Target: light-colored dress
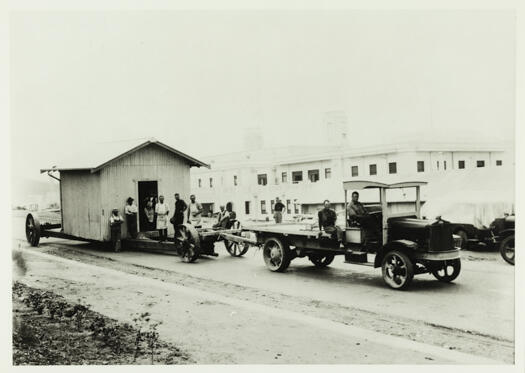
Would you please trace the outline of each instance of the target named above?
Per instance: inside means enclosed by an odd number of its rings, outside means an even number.
[[[157,203],[155,207],[155,211],[157,214],[156,230],[157,229],[167,229],[168,225],[168,219],[169,209],[166,203],[159,203],[161,202]]]
[[[198,225],[201,221],[201,215],[198,213],[202,211],[202,207],[200,203],[196,202],[194,203],[190,202],[189,207],[189,219],[191,224],[194,225]]]

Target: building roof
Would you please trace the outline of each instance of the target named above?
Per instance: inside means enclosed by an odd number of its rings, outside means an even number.
[[[153,144],[162,148],[188,161],[190,166],[203,167],[210,167],[209,165],[167,145],[153,138],[146,140],[116,141],[93,144],[89,146],[85,146],[72,155],[57,166],[41,169],[40,173],[51,171],[63,171],[90,170],[92,173],[97,172],[111,163],[141,149]]]
[[[314,162],[339,158],[347,158],[362,157],[394,153],[411,152],[498,152],[506,150],[505,144],[481,143],[428,142],[430,143],[411,141],[400,143],[353,147],[345,146],[303,146],[269,147],[257,150],[249,150],[226,153],[205,157],[212,165],[213,169],[227,169],[231,168],[288,165]]]

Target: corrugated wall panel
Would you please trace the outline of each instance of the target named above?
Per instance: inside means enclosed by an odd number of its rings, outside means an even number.
[[[108,222],[110,213],[112,208],[118,208],[122,215],[127,197],[134,197],[138,206],[138,181],[158,181],[158,193],[165,196],[165,202],[170,206],[170,217],[173,212],[174,204],[174,193],[178,192],[184,200],[189,201],[190,187],[189,166],[185,160],[156,145],[150,145],[111,164],[100,171],[102,211],[101,212],[103,221]],[[109,225],[104,223],[101,227],[103,240],[109,240],[110,236]],[[126,237],[127,228],[124,223],[121,236]],[[173,230],[170,225],[168,233],[172,234]]]
[[[100,178],[99,174],[92,174],[88,171],[61,172],[62,194],[63,228],[64,232],[78,237],[97,240],[102,239],[101,233],[100,196]]]

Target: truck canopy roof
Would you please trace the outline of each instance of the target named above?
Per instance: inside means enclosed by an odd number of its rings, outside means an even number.
[[[355,190],[377,188],[391,189],[402,188],[406,188],[420,186],[428,184],[424,181],[408,181],[391,183],[389,184],[375,181],[357,180],[347,181],[343,182],[343,190]]]

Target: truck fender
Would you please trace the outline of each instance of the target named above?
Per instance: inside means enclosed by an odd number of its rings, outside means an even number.
[[[384,256],[388,251],[395,249],[403,252],[411,258],[413,257],[413,253],[417,248],[417,244],[416,242],[404,239],[399,239],[401,240],[396,240],[388,242],[388,243],[380,248],[375,256],[374,265],[375,268],[380,267]]]

